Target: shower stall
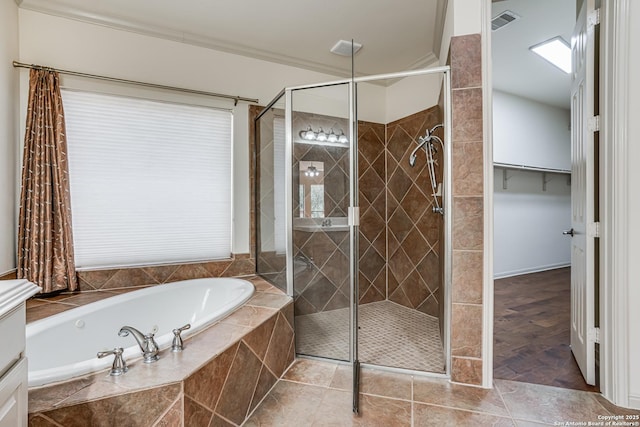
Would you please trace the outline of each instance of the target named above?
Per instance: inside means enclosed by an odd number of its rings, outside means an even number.
[[[294,298],[296,349],[298,355],[338,360],[354,364],[354,379],[360,363],[391,369],[449,375],[449,318],[450,314],[451,154],[450,74],[448,66],[427,69],[286,88],[258,115],[255,122],[256,242],[257,273]]]

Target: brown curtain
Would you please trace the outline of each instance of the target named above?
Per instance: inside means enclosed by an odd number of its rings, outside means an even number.
[[[61,98],[58,73],[48,70],[32,69],[30,73],[29,95],[24,146],[18,240],[18,277],[30,280],[43,288],[43,294],[61,290],[76,290],[78,286],[76,277],[74,260],[67,158],[67,147],[63,107]]]

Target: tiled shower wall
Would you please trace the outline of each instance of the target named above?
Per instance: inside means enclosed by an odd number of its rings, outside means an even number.
[[[442,261],[440,244],[443,227],[443,216],[432,211],[433,201],[431,184],[424,150],[419,151],[414,168],[409,165],[409,155],[417,145],[419,137],[425,135],[427,130],[442,122],[442,116],[438,105],[388,124],[387,129],[387,216],[389,267],[388,282],[388,299],[405,306],[438,317],[440,304]],[[442,183],[443,157],[443,149],[436,142],[436,181]],[[443,132],[440,128],[436,133],[443,140]]]
[[[441,121],[440,107],[436,106],[385,125],[362,121],[358,123],[360,232],[359,245],[359,295],[361,304],[388,299],[405,306],[440,318],[441,294],[441,237],[443,226],[442,216],[432,212],[431,188],[424,154],[418,157],[415,168],[409,165],[408,159],[420,136]],[[296,315],[307,314],[347,307],[349,299],[348,282],[348,232],[310,232],[294,231],[294,246],[296,257],[314,261],[296,273]],[[327,172],[325,202],[328,206],[326,217],[345,217],[348,200],[348,153],[346,149],[320,145],[294,144],[294,167],[301,160],[322,161]],[[325,121],[334,119],[306,115],[299,120],[305,129],[308,122],[314,127],[332,127]],[[437,158],[438,181],[442,182],[442,149],[438,149]]]
[[[436,106],[385,125],[365,122],[359,122],[360,226],[360,304],[387,299],[436,317],[440,317],[442,272],[441,246],[443,225],[442,216],[432,212],[433,200],[424,151],[420,152],[414,168],[409,165],[409,155],[417,145],[418,137],[424,135],[426,131],[442,121],[440,107]],[[442,182],[442,148],[438,147],[436,171],[438,182]],[[442,139],[442,130],[435,132]]]

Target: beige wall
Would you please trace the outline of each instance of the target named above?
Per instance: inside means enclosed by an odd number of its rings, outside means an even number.
[[[284,87],[333,80],[337,77],[177,42],[72,20],[21,9],[19,13],[20,33],[20,61],[77,71],[214,92],[257,98],[264,105]],[[234,108],[233,103],[200,99],[196,102],[211,102],[234,109],[234,186],[233,253],[249,253],[249,185],[248,116],[247,104],[240,103]],[[138,93],[143,96],[185,98],[172,93],[160,94],[128,87],[109,85],[62,76],[62,86],[121,93]],[[21,72],[20,109],[22,118],[20,128],[24,128],[24,115],[27,93],[27,72]]]
[[[12,61],[18,59],[18,9],[15,2],[11,0],[1,0],[0,5],[0,66],[0,275],[16,267],[15,261],[16,200],[16,173],[17,125],[17,112],[18,74],[11,65]]]

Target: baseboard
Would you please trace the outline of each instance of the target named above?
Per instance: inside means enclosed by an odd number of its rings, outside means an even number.
[[[630,395],[629,398],[629,408],[636,409],[640,409],[640,396],[634,396]]]
[[[521,275],[540,272],[562,268],[569,267],[572,265],[569,263],[559,263],[557,264],[552,264],[544,266],[539,266],[533,267],[517,270],[510,271],[497,273],[494,274],[494,279],[499,279]]]

